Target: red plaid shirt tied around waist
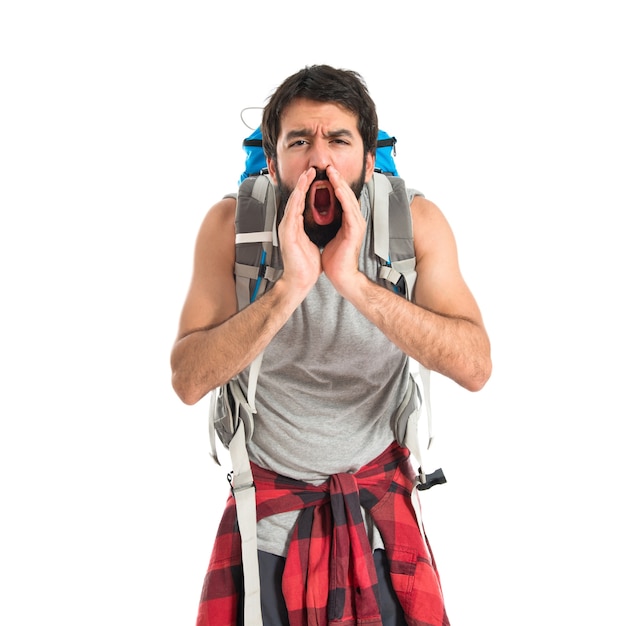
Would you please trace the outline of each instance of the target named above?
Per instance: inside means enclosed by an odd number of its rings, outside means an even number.
[[[377,578],[370,544],[361,513],[361,506],[368,510],[382,536],[389,565],[392,584],[410,626],[449,626],[436,567],[427,540],[420,532],[411,498],[415,482],[415,474],[407,450],[394,443],[383,453],[355,473],[334,475],[318,486],[284,477],[253,465],[258,519],[282,512],[301,510],[288,550],[282,584],[291,626],[382,625],[377,599]],[[235,626],[242,587],[241,549],[234,498],[230,495],[219,527],[203,589],[196,626]]]

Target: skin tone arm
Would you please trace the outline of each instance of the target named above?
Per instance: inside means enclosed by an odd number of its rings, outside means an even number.
[[[178,334],[171,353],[172,385],[183,402],[194,405],[211,390],[225,383],[242,370],[266,347],[315,284],[321,272],[321,259],[319,251],[304,232],[302,216],[306,192],[315,175],[314,169],[302,174],[288,202],[279,229],[284,269],[283,274],[271,290],[242,311],[238,312],[234,277],[234,227],[235,199],[223,199],[209,211],[200,229],[196,244],[192,280],[181,314]]]
[[[328,244],[322,255],[323,270],[338,291],[407,354],[429,368],[450,378],[468,390],[479,391],[491,376],[490,343],[476,302],[460,273],[456,243],[452,232],[442,213],[432,202],[416,196],[411,205],[418,277],[413,304],[400,296],[390,297],[390,291],[374,283],[358,270],[358,254],[365,232],[365,222],[361,214],[357,199],[334,167],[328,167],[329,178],[344,209],[342,226],[335,239]]]

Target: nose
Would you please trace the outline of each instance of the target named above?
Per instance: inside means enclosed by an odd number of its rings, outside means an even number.
[[[316,140],[311,145],[309,152],[309,167],[313,167],[319,170],[325,171],[328,166],[331,165],[331,157],[329,148],[325,141],[321,140]]]

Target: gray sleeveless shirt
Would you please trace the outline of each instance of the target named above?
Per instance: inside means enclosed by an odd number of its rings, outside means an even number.
[[[319,484],[333,474],[356,471],[384,451],[394,439],[390,418],[402,400],[409,380],[409,365],[407,356],[353,306],[338,294],[323,273],[314,288],[265,350],[258,380],[253,438],[248,445],[250,459],[260,466],[289,477]],[[274,515],[258,523],[258,545],[261,550],[284,555],[290,531],[299,512]],[[372,280],[377,281],[378,264],[372,248],[372,225],[367,187],[363,189],[361,210],[367,222],[367,231],[360,254],[359,268]],[[243,390],[247,390],[248,370],[240,375]]]

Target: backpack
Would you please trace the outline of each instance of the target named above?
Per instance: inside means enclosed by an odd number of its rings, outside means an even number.
[[[236,377],[209,394],[209,434],[212,458],[220,465],[215,443],[216,434],[229,451],[232,465],[228,478],[236,505],[238,522],[242,540],[242,559],[245,587],[244,624],[260,624],[258,565],[256,551],[256,511],[255,490],[246,445],[254,432],[254,421],[256,384],[263,357],[262,352],[250,365],[247,394],[243,391]],[[246,157],[245,169],[240,178],[238,193],[226,195],[237,199],[235,279],[239,311],[251,303],[273,285],[282,275],[282,265],[278,249],[275,189],[268,175],[260,130],[256,130],[242,142]],[[416,279],[415,258],[412,234],[412,222],[407,192],[404,182],[398,175],[394,162],[396,138],[380,130],[374,172],[367,186],[373,222],[374,251],[379,261],[378,279],[382,285],[411,300]],[[428,449],[432,441],[432,424],[429,387],[430,371],[419,364],[418,372],[412,371],[407,391],[392,421],[397,441],[411,451],[419,465],[417,491],[447,482],[441,468],[427,475],[423,468],[421,448],[418,439],[418,422],[424,405],[427,413]],[[414,500],[418,522],[422,526],[416,494]]]

